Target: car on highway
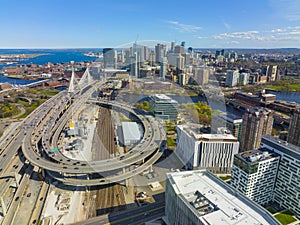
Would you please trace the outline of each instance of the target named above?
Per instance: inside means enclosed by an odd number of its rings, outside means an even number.
[[[28,192],[27,197],[30,197],[31,195],[31,193],[29,193]]]

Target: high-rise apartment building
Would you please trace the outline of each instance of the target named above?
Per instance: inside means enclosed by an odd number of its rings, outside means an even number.
[[[277,80],[278,74],[277,76],[278,70],[278,66],[276,65],[266,65],[262,67],[262,74],[263,76],[267,76],[267,81],[273,81]]]
[[[238,81],[239,84],[245,86],[243,85],[248,85],[249,83],[250,74],[248,73],[241,73],[239,77],[239,83]]]
[[[293,110],[292,115],[290,119],[289,129],[288,132],[288,136],[287,140],[288,142],[300,147],[300,108]]]
[[[237,190],[255,202],[261,205],[265,205],[269,203],[273,200],[273,190],[274,190],[277,172],[280,156],[277,154],[265,148],[262,148],[258,150],[251,150],[240,153],[235,155],[232,170],[230,184]]]
[[[273,111],[270,110],[265,108],[249,108],[251,109],[247,109],[243,116],[242,129],[240,141],[240,150],[243,151],[258,149],[260,146],[262,135],[269,134],[271,134],[272,130],[273,120]]]
[[[272,135],[266,135],[262,137],[262,146],[280,155],[280,160],[277,175],[274,192],[274,201],[280,205],[280,207],[288,209],[295,213],[297,217],[300,217],[300,155],[300,149],[299,147],[271,136]]]
[[[219,173],[230,173],[233,161],[233,156],[238,153],[239,147],[239,143],[237,139],[232,135],[228,134],[197,134],[196,131],[189,127],[180,124],[177,128],[177,145],[175,153],[181,161],[187,168],[192,169],[207,169],[212,172]]]
[[[194,71],[196,72],[195,77],[196,78],[194,78],[198,85],[203,85],[208,84],[210,72],[210,68],[208,67],[197,67],[199,68],[195,68]]]
[[[227,70],[226,81],[226,86],[231,87],[237,86],[239,79],[239,71],[235,70],[236,71],[231,70]]]

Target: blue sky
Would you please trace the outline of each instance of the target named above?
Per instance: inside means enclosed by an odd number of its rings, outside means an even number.
[[[16,0],[0,0],[0,48],[65,48],[88,47],[117,47],[136,40],[142,42],[146,40],[165,41],[169,42],[174,41],[180,42],[185,40],[187,46],[206,48],[260,48],[295,47],[300,48],[300,0],[294,0],[187,0],[183,1],[165,0],[113,0],[26,0],[22,1]]]

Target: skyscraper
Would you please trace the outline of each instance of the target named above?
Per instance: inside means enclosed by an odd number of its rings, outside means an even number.
[[[156,59],[156,63],[160,63],[162,61],[162,57],[165,57],[167,52],[167,45],[161,44],[158,43],[155,47],[155,53]]]
[[[161,62],[160,63],[160,79],[164,81],[165,79],[166,74],[167,70],[167,57],[163,57]]]
[[[171,42],[171,52],[175,52],[174,51],[176,45],[176,42]]]
[[[300,108],[293,110],[292,115],[290,121],[288,133],[288,137],[287,141],[290,143],[300,147]]]
[[[258,149],[260,146],[262,135],[269,134],[271,134],[273,122],[273,111],[263,108],[250,108],[252,109],[247,109],[243,117],[242,128],[240,143],[240,150],[243,151]]]
[[[104,68],[116,68],[117,56],[116,51],[112,48],[104,48],[103,50],[103,54]]]
[[[139,54],[136,52],[134,52],[132,58],[131,56],[130,71],[130,75],[135,77],[137,78],[141,78],[139,77],[140,71],[140,61],[138,57]]]
[[[208,67],[200,67],[196,69],[197,73],[196,75],[195,73],[195,79],[198,84],[199,85],[203,85],[208,84],[210,72],[210,68]]]
[[[277,65],[266,65],[262,67],[262,72],[261,72],[263,76],[267,76],[267,80],[269,81],[273,81],[277,80]]]
[[[237,85],[239,80],[239,71],[235,70],[236,71],[231,70],[227,70],[226,82],[226,86],[231,87],[233,87]]]
[[[182,46],[176,45],[174,49],[174,53],[176,53],[183,54],[184,50],[184,46]]]

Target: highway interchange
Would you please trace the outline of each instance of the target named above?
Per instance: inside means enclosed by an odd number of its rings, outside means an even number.
[[[144,113],[122,103],[93,100],[89,100],[90,95],[94,90],[92,84],[91,87],[86,87],[87,91],[78,96],[74,94],[71,101],[69,95],[62,93],[57,98],[57,104],[44,106],[42,110],[35,113],[31,116],[34,120],[35,126],[30,123],[25,124],[22,148],[23,153],[26,159],[33,165],[46,170],[49,175],[57,180],[70,185],[92,186],[113,183],[123,181],[147,169],[161,157],[162,153],[162,148],[164,133],[164,129],[160,123],[150,116],[144,115]],[[141,123],[144,130],[144,134],[140,143],[121,156],[112,159],[90,162],[74,160],[66,157],[59,151],[55,154],[48,153],[50,149],[58,146],[59,138],[63,130],[70,120],[73,111],[77,109],[86,101],[92,104],[99,104],[104,107],[108,107],[125,114]],[[136,164],[140,165],[133,171],[127,171],[129,167]],[[42,143],[42,150],[37,144],[40,140]],[[98,174],[99,178],[93,179],[93,174]],[[112,175],[105,176],[109,170]],[[82,178],[85,174],[87,179]],[[73,104],[69,104],[72,100]]]
[[[43,202],[49,189],[49,182],[56,180],[66,185],[75,186],[95,186],[104,185],[121,182],[138,174],[148,169],[161,157],[166,143],[165,131],[162,125],[151,116],[140,110],[134,108],[129,105],[113,101],[98,100],[90,97],[104,82],[98,81],[85,85],[71,93],[63,91],[46,101],[15,127],[2,136],[0,146],[0,188],[1,206],[4,217],[1,224],[14,224],[21,219],[16,217],[16,212],[24,206],[20,206],[20,200],[26,197],[37,203],[31,207],[32,214],[26,218],[28,224],[34,224],[40,216],[43,206]],[[54,154],[48,152],[57,146],[60,150],[64,131],[68,125],[73,115],[85,104],[93,104],[108,108],[124,114],[129,118],[140,123],[143,129],[143,136],[140,142],[129,149],[126,153],[114,158],[98,161],[94,161],[74,160],[65,156],[62,151],[58,151]],[[32,177],[37,177],[38,173],[43,175],[43,180],[36,180],[37,193],[32,196],[28,187],[31,181]],[[16,185],[16,190],[13,194],[13,199],[3,201],[4,197],[8,195],[10,188]]]

